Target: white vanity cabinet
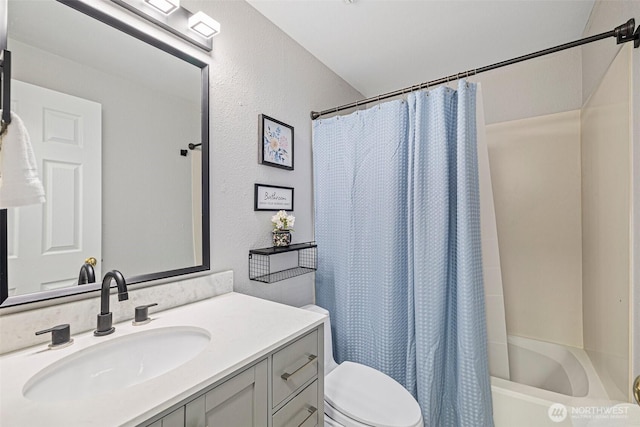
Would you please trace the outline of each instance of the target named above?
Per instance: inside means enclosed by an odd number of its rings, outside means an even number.
[[[323,406],[323,324],[309,332],[286,343],[250,366],[242,368],[221,381],[187,399],[182,403],[167,410],[141,425],[151,427],[305,427],[324,426]]]

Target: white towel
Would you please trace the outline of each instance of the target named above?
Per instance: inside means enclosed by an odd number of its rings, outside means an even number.
[[[5,133],[0,139],[0,209],[41,203],[45,203],[45,192],[41,181],[38,176],[37,165],[33,150],[27,130],[20,118],[12,112],[11,121]]]

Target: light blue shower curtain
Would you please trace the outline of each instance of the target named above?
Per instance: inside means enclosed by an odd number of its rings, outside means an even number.
[[[475,85],[462,81],[456,91],[443,87],[432,91],[411,93],[407,101],[394,101],[346,116],[315,120],[313,141],[318,269],[316,276],[317,303],[331,312],[337,362],[349,360],[369,365],[386,373],[401,383],[419,400],[426,426],[493,426],[487,351],[480,239],[480,220],[475,121]]]

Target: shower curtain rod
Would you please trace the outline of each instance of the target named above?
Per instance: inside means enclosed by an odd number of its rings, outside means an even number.
[[[438,79],[411,86],[398,90],[354,102],[318,112],[311,111],[310,115],[312,120],[316,119],[324,115],[364,105],[369,103],[376,102],[426,88],[454,81],[499,68],[557,52],[611,37],[616,37],[618,44],[634,41],[634,48],[640,47],[640,26],[635,30],[635,20],[632,18],[624,24],[617,27],[613,30],[588,37],[564,44],[483,67],[462,72]]]

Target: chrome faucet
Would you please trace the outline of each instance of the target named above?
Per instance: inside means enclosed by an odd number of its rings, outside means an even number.
[[[101,289],[101,308],[100,312],[97,316],[97,328],[94,332],[94,336],[104,336],[112,333],[116,330],[112,325],[112,314],[109,310],[109,306],[110,288],[111,280],[115,280],[118,288],[118,300],[123,301],[128,299],[128,294],[126,282],[122,274],[117,270],[113,270],[106,273],[103,279]]]
[[[91,283],[95,283],[95,271],[93,267],[90,263],[84,263],[80,270],[78,281],[78,285],[88,284]]]

